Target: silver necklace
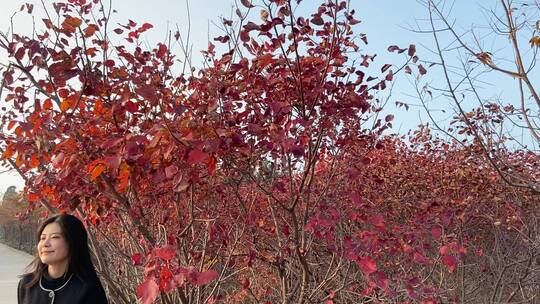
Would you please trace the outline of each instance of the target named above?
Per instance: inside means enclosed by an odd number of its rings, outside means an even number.
[[[66,286],[69,282],[73,276],[73,274],[71,274],[67,281],[61,286],[58,288],[53,290],[44,288],[42,284],[42,277],[40,277],[39,284],[40,288],[44,291],[48,292],[48,295],[51,300],[50,304],[54,304],[56,294],[54,294]]]

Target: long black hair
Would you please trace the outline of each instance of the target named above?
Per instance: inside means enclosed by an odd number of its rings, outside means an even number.
[[[60,227],[61,231],[69,249],[68,255],[69,255],[68,271],[83,280],[98,277],[91,259],[91,255],[88,243],[88,234],[82,222],[75,216],[67,214],[59,214],[51,217],[45,220],[38,228],[36,238],[38,244],[43,231],[46,226],[52,223],[57,223]],[[32,275],[31,280],[24,287],[29,288],[36,284],[47,270],[47,265],[41,262],[37,251],[35,257],[28,267],[29,272],[25,275]]]

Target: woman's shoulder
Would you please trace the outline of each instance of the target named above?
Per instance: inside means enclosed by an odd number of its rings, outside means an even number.
[[[27,284],[31,282],[33,278],[33,274],[32,273],[29,273],[21,275],[18,285],[17,290],[17,295],[18,303],[27,303],[28,297],[33,297],[29,294],[31,294],[35,292],[35,285],[29,288],[28,289]]]
[[[33,278],[33,274],[31,273],[26,273],[20,276],[19,284],[19,287],[23,287],[22,286],[29,283]]]

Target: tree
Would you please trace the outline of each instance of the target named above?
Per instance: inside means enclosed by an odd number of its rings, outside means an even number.
[[[431,138],[425,129],[410,138],[416,146],[408,147],[402,137],[383,135],[394,117],[378,118],[381,106],[375,97],[397,73],[418,62],[414,45],[404,48],[393,46],[388,50],[408,54],[404,66],[382,65],[380,75],[369,77],[364,72],[376,56],[361,53],[360,43],[366,43],[365,35],[354,36],[353,26],[358,23],[346,2],[325,1],[310,17],[295,16],[295,5],[290,1],[278,0],[256,4],[244,0],[235,20],[222,19],[223,33],[204,51],[207,67],[175,73],[171,44],[181,36],[170,34],[170,40],[145,50],[139,39],[153,25],[131,21],[114,28],[101,1],[72,0],[55,4],[44,20],[46,29],[34,38],[15,34],[0,43],[9,52],[11,61],[3,75],[3,91],[12,108],[4,113],[3,157],[28,179],[26,193],[31,209],[39,204],[52,211],[77,212],[88,225],[99,272],[114,303],[154,303],[270,303],[434,301],[452,302],[467,283],[456,276],[464,273],[459,265],[470,248],[484,248],[486,238],[463,229],[474,223],[492,228],[491,220],[475,222],[487,214],[505,221],[504,227],[518,227],[523,209],[490,208],[491,199],[505,200],[506,185],[492,178],[493,171],[475,161],[475,152]],[[520,169],[530,168],[529,158],[513,154]],[[247,11],[259,10],[260,22],[248,19]],[[524,190],[515,191],[525,204],[532,200]],[[534,292],[534,284],[522,290]],[[22,7],[32,14],[32,5]],[[465,171],[461,167],[464,163],[472,165]],[[113,35],[123,42],[115,45]]]
[[[435,57],[431,64],[435,72],[445,80],[441,82],[418,84],[418,97],[430,115],[436,127],[455,140],[470,143],[481,151],[486,162],[495,169],[504,181],[516,187],[526,188],[537,193],[540,191],[538,170],[516,171],[514,167],[514,159],[507,158],[507,151],[519,150],[535,160],[534,166],[538,166],[538,148],[540,144],[539,122],[540,98],[535,83],[537,57],[540,40],[538,33],[540,24],[537,19],[540,8],[537,1],[516,2],[506,0],[492,1],[496,8],[485,11],[487,25],[476,25],[463,32],[458,29],[461,25],[451,15],[451,6],[445,1],[429,1],[420,1],[426,8],[429,15],[427,28],[421,28],[417,30],[432,35]],[[429,109],[428,102],[440,97],[449,102],[448,108],[455,113],[449,128],[437,124],[437,119]],[[490,86],[507,86],[507,93],[501,97],[496,96]]]

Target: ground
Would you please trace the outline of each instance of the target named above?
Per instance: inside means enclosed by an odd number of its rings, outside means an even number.
[[[19,280],[18,276],[23,273],[26,266],[30,263],[32,256],[26,253],[14,249],[0,243],[0,304],[12,304],[16,303],[17,285]]]

